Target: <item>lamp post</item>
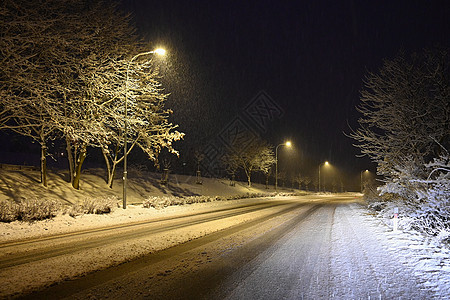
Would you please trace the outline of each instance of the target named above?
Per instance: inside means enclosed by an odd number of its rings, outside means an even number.
[[[292,142],[288,141],[287,142],[277,145],[276,150],[276,164],[275,181],[275,190],[277,193],[278,181],[278,156],[277,151],[278,153],[278,147],[282,146],[291,147],[291,143]]]
[[[127,123],[128,91],[129,73],[130,67],[133,61],[140,56],[152,54],[165,55],[166,51],[163,49],[159,48],[154,50],[137,54],[128,62],[127,66],[126,75],[125,89],[124,122],[124,160],[123,183],[123,209],[126,209],[126,202],[127,180],[127,154],[128,150],[127,143],[127,132],[128,128]]]
[[[318,172],[319,170],[318,174],[319,176],[318,180],[319,178],[319,185],[318,189],[320,193],[321,179],[320,172],[322,164],[323,165],[329,165],[329,162],[327,161],[323,162],[325,163],[319,164]]]
[[[365,171],[361,171],[360,174],[360,191],[362,194],[363,190],[363,173],[367,173],[370,171],[366,169]]]

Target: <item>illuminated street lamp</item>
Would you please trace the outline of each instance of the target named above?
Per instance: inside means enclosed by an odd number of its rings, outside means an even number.
[[[362,194],[363,191],[363,173],[364,173],[368,174],[369,172],[370,171],[366,169],[365,171],[361,171],[360,174],[360,190]]]
[[[130,67],[133,61],[140,56],[154,54],[161,55],[165,55],[166,51],[163,49],[159,48],[154,50],[137,54],[128,62],[126,73],[125,92],[124,124],[124,160],[123,183],[123,209],[126,209],[126,199],[127,177],[127,151],[128,153],[127,144],[127,113],[128,93],[129,73]]]
[[[276,148],[276,164],[275,181],[275,190],[277,193],[278,181],[278,151],[278,147],[282,146],[291,147],[291,142],[289,141],[284,142],[286,143],[279,144]]]
[[[320,193],[321,181],[321,175],[320,177],[321,166],[326,165],[324,166],[328,166],[329,164],[328,160],[327,162],[326,160],[325,162],[319,165],[319,169],[317,170],[319,170],[318,175],[319,173],[319,179],[318,177],[319,181],[319,185],[318,189]]]

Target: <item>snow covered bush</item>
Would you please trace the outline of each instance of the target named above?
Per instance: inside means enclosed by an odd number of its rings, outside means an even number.
[[[418,178],[424,178],[426,173],[423,165],[424,164],[411,157],[402,159],[399,163],[394,165],[392,169],[389,173],[389,177],[384,184],[378,188],[379,195],[383,197],[386,200],[399,200],[411,205],[416,205],[421,201],[418,192],[424,189],[425,187],[424,183],[417,181]]]
[[[146,208],[150,208],[161,209],[170,206],[174,201],[178,197],[173,197],[166,196],[162,197],[150,196],[143,201],[143,207]]]
[[[186,197],[166,196],[160,197],[154,196],[150,196],[143,201],[143,208],[152,208],[161,209],[170,206],[183,205],[197,203],[203,203],[217,201],[221,201],[241,199],[248,198],[271,197],[278,196],[289,196],[296,195],[293,193],[273,193],[269,194],[263,193],[244,193],[246,194],[234,195],[225,197],[217,196],[190,196]]]
[[[437,159],[425,166],[431,170],[430,174],[426,180],[412,180],[416,183],[424,185],[425,188],[416,190],[417,197],[421,203],[416,211],[411,215],[412,219],[408,224],[405,224],[406,227],[426,233],[435,236],[439,236],[441,240],[445,240],[450,241],[450,158],[448,154],[442,155]]]
[[[22,221],[32,221],[48,219],[56,216],[57,212],[61,208],[61,204],[55,200],[49,199],[43,199],[34,198],[30,199],[24,199],[19,202],[15,203],[9,202],[0,202],[0,221],[5,222],[9,222],[17,220]]]
[[[73,205],[68,209],[67,213],[73,217],[78,215],[87,214],[103,214],[112,212],[114,208],[118,208],[118,198],[114,196],[108,196],[104,197],[90,198],[85,198],[82,203]]]
[[[12,206],[16,204],[14,204],[7,201],[1,201],[0,204],[0,222],[11,222],[16,220],[15,208]]]
[[[203,203],[215,201],[222,200],[220,197],[216,196],[217,197],[203,196],[192,196],[184,197],[168,196],[158,197],[154,196],[150,196],[143,201],[143,207],[148,208],[152,208],[161,209],[170,206],[183,205],[188,204],[199,203]]]
[[[414,230],[434,237],[440,242],[450,243],[450,157],[444,148],[445,153],[431,162],[430,163],[419,166],[410,160],[400,166],[396,166],[391,179],[378,189],[379,193],[378,202],[376,196],[373,197],[373,202],[369,204],[369,208],[376,210],[383,219],[386,224],[391,225],[394,207],[399,208],[399,227],[405,230]]]

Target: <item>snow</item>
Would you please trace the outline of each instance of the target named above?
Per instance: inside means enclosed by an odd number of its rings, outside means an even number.
[[[366,209],[354,207],[355,213],[358,217],[358,222],[361,222],[362,226],[370,229],[382,245],[386,249],[400,262],[392,267],[396,269],[401,269],[405,266],[412,268],[412,272],[419,278],[435,293],[433,297],[447,299],[450,295],[450,250],[442,244],[431,243],[429,239],[419,233],[411,231],[394,231],[383,223],[382,220],[368,216]]]
[[[226,285],[234,286],[225,299],[432,299],[447,299],[450,294],[449,273],[439,266],[433,254],[436,249],[430,249],[425,246],[420,247],[420,253],[414,249],[409,249],[410,240],[405,233],[394,233],[378,220],[367,215],[367,211],[357,204],[337,206],[334,211],[329,207],[324,207],[310,216],[278,243],[254,259],[247,268],[249,273],[243,280],[239,274],[229,279]],[[438,258],[440,265],[449,263],[449,255]]]
[[[355,273],[355,267],[359,266],[360,272],[374,272],[374,274],[384,274],[385,281],[378,281],[380,291],[392,287],[387,281],[397,273],[406,278],[411,274],[420,279],[420,283],[413,280],[404,283],[411,285],[415,284],[426,289],[424,293],[431,291],[435,299],[446,299],[450,294],[450,250],[443,245],[412,231],[394,231],[382,220],[373,216],[369,211],[357,203],[336,207],[331,237],[332,241],[339,251],[349,251],[338,256],[330,256],[334,260],[332,264],[339,274],[347,272],[344,287],[351,283],[363,290],[354,280],[365,274]],[[207,225],[203,224],[171,232],[166,232],[147,237],[116,243],[103,247],[97,247],[80,252],[25,264],[12,268],[0,269],[0,297],[4,297],[33,289],[59,281],[80,276],[89,272],[128,261],[146,254],[197,238],[234,225],[247,220],[230,219],[212,222]],[[148,220],[162,219],[171,216],[177,216],[219,208],[229,207],[238,203],[248,203],[258,200],[250,199],[212,202],[165,208],[161,210],[145,208],[136,203],[129,205],[126,210],[118,209],[109,214],[101,215],[84,215],[73,218],[67,215],[59,215],[53,219],[33,223],[17,222],[0,224],[0,245],[8,242],[58,234],[64,234],[108,226]],[[205,179],[202,188],[189,183],[189,177],[177,176],[178,182],[187,194],[190,186],[202,190],[205,194],[216,195],[231,195],[226,181]],[[65,194],[75,195],[74,199],[85,198],[88,188],[78,194],[68,188],[48,191],[47,194],[60,195]],[[95,176],[91,174],[91,181],[86,181],[85,186],[101,186]],[[396,264],[389,266],[382,265],[387,259],[386,253],[395,258]],[[335,298],[344,295],[350,295],[350,290],[335,290]],[[137,198],[138,180],[132,182],[132,194]],[[33,189],[31,184],[26,186],[29,194],[38,194],[40,187]],[[238,185],[235,193],[249,192],[248,188]],[[17,186],[18,197],[24,196],[25,188]],[[0,247],[0,257],[12,254]],[[371,270],[364,270],[366,261],[371,261]],[[364,296],[374,296],[378,291],[370,291]],[[322,195],[321,199],[331,199],[334,195]],[[20,175],[8,174],[9,178],[15,179]],[[356,242],[351,239],[353,235],[360,237]],[[386,274],[384,270],[392,268],[392,273]],[[358,255],[363,248],[364,258]],[[400,292],[403,287],[393,285]],[[1,191],[12,191],[3,186]],[[257,192],[257,185],[250,191]],[[257,217],[258,213],[246,218]],[[55,181],[62,176],[54,176]],[[2,193],[5,198],[8,193]],[[52,246],[50,241],[46,246]]]

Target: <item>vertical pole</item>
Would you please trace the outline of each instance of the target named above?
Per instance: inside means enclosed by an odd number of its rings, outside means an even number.
[[[360,175],[360,192],[362,193],[363,188],[362,179],[363,173],[361,170]]]
[[[126,200],[127,192],[127,151],[128,153],[127,144],[127,100],[128,88],[129,74],[129,70],[131,63],[135,57],[133,57],[133,58],[128,64],[126,73],[125,92],[125,109],[124,116],[125,114],[124,125],[124,161],[123,182],[123,209],[126,209],[126,205],[127,199]]]
[[[395,207],[394,210],[393,227],[393,231],[396,232],[398,231],[398,214],[399,210],[398,207]]]
[[[277,180],[278,168],[278,163],[277,152],[279,145],[276,148],[276,165],[275,180],[275,190],[277,193],[277,188],[278,184]]]
[[[320,173],[320,169],[321,165],[319,165],[318,174],[318,178],[319,176],[318,180],[319,184],[318,189],[319,194],[320,192],[321,178]]]

